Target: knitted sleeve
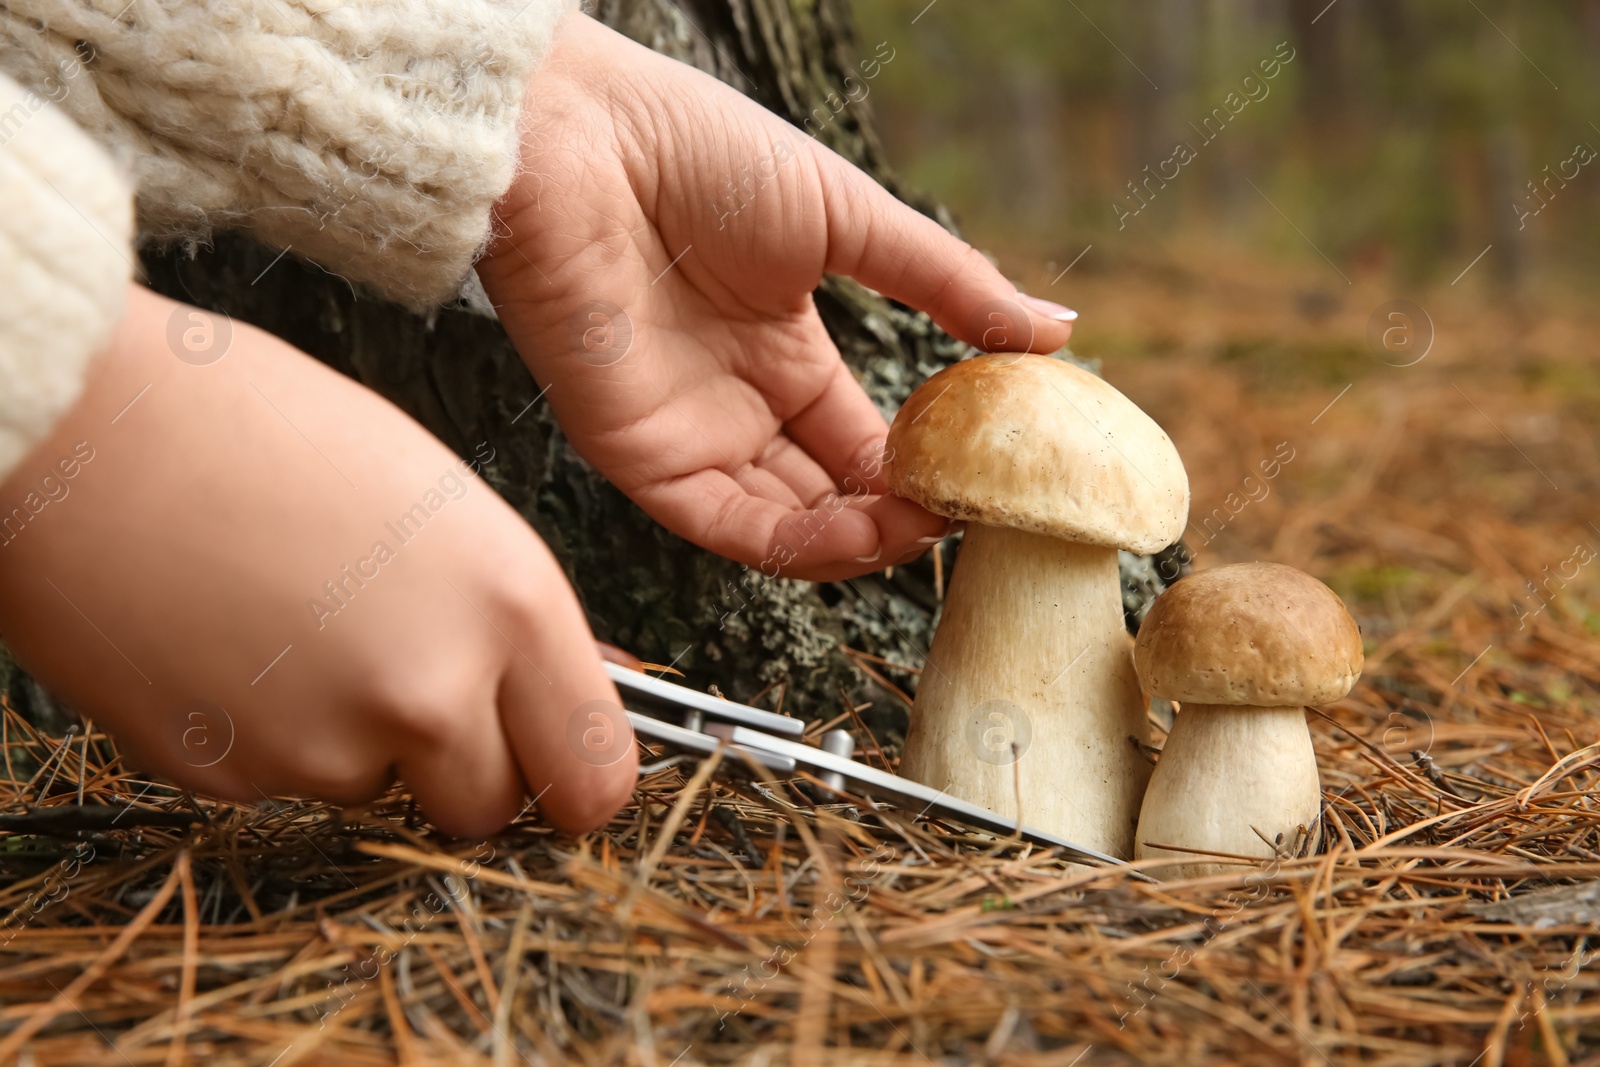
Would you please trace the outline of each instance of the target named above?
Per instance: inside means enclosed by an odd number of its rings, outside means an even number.
[[[0,68],[34,91],[55,93],[60,107],[129,168],[136,185],[140,229],[146,239],[204,241],[214,229],[240,228],[413,306],[423,307],[453,298],[489,236],[491,207],[508,188],[516,171],[519,121],[526,82],[547,50],[558,18],[577,0],[121,0],[6,0],[0,7]]]
[[[90,358],[105,343],[121,313],[133,266],[133,208],[131,192],[106,154],[43,96],[0,74],[0,480],[4,477],[80,395]]]

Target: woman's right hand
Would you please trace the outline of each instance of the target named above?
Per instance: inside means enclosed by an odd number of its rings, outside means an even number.
[[[637,772],[632,737],[576,599],[554,559],[526,523],[457,457],[387,401],[262,331],[132,288],[127,316],[94,366],[83,397],[0,487],[0,631],[17,657],[45,686],[112,734],[132,761],[199,791],[245,803],[283,794],[307,794],[348,806],[371,800],[398,774],[437,826],[466,837],[504,827],[535,795],[542,815],[560,828],[579,832],[602,824],[630,797]],[[492,465],[493,442],[483,443],[477,458]]]

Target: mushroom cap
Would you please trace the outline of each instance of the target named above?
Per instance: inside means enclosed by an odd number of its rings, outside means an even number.
[[[1070,363],[1044,355],[979,355],[943,369],[916,389],[896,416],[888,436],[888,481],[893,492],[941,515],[991,526],[1010,527],[1076,542],[1148,553],[1175,542],[1186,524],[1189,501],[1188,480],[1173,442],[1150,417],[1104,380]]]
[[[1360,674],[1364,655],[1359,629],[1338,596],[1320,581],[1290,566],[1255,561],[1192,574],[1178,581],[1157,598],[1141,626],[1135,646],[1135,666],[1142,683],[1153,694],[1182,702],[1263,707],[1325,704],[1346,695]]]

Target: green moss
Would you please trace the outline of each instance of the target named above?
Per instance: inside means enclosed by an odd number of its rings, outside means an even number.
[[[1276,389],[1303,388],[1310,386],[1341,387],[1371,372],[1374,359],[1362,344],[1346,340],[1336,340],[1319,343],[1290,344],[1274,338],[1258,337],[1228,341],[1217,347],[1214,358],[1219,362],[1240,366],[1260,387]]]
[[[1437,582],[1437,575],[1400,565],[1378,565],[1369,567],[1349,568],[1336,572],[1327,583],[1346,601],[1371,602],[1382,602],[1391,591],[1401,597],[1402,603],[1422,595]]]

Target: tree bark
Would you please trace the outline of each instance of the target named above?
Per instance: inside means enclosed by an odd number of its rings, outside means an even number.
[[[908,666],[921,666],[937,610],[932,561],[828,585],[769,579],[697,548],[664,531],[578,459],[536,395],[536,386],[496,321],[470,310],[446,309],[420,317],[356,289],[342,279],[238,235],[224,235],[210,249],[149,251],[142,255],[150,286],[163,294],[261,326],[388,397],[463,456],[489,441],[497,456],[484,475],[551,546],[579,593],[596,635],[655,663],[675,663],[694,686],[717,685],[734,698],[747,698],[781,682],[787,707],[811,716],[837,712],[842,694],[876,702],[876,724],[893,734],[904,730],[903,707],[869,684],[840,650],[846,644]],[[635,40],[715,75],[816,137],[905,199],[886,163],[868,111],[845,96],[864,76],[845,0],[599,0],[597,17]],[[828,278],[815,295],[821,314],[847,362],[888,418],[914,385],[968,351],[926,319],[847,280]],[[40,715],[48,703],[21,675],[7,689]],[[1154,568],[1127,559],[1142,587],[1160,588]],[[951,227],[942,208],[912,199],[914,206]],[[909,692],[915,676],[889,672]]]

